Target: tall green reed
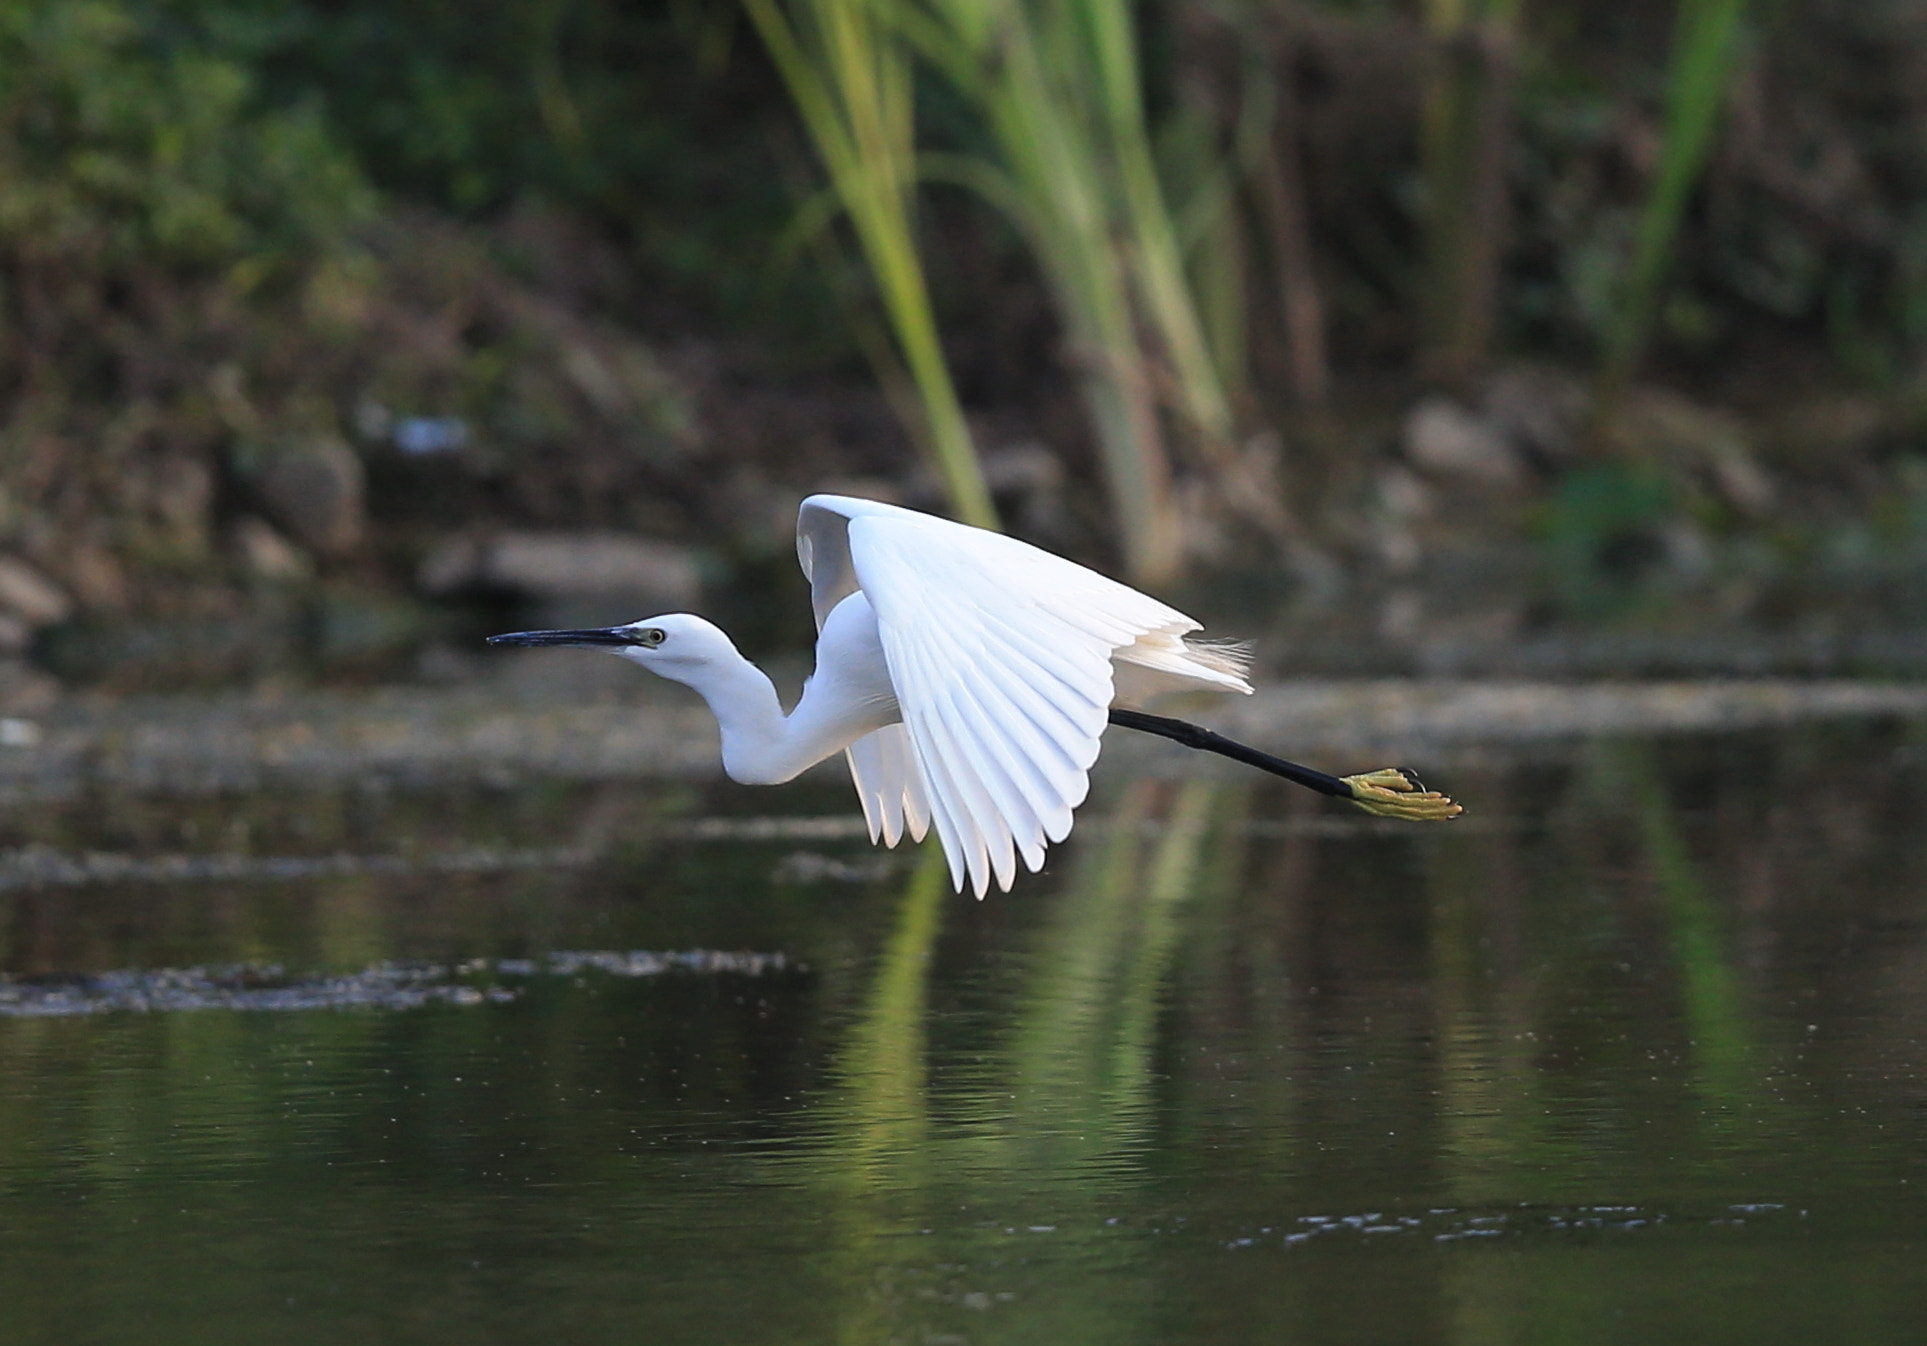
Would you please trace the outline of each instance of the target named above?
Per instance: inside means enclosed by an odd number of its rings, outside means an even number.
[[[920,434],[940,473],[952,511],[964,522],[996,529],[998,520],[941,347],[929,289],[916,244],[914,214],[916,166],[912,60],[900,41],[880,23],[877,8],[865,0],[745,0],[746,7],[791,94],[874,278],[901,356],[919,396]]]
[[[1746,0],[1679,0],[1668,73],[1661,150],[1654,179],[1639,216],[1631,254],[1615,308],[1608,325],[1595,395],[1594,432],[1610,418],[1614,404],[1645,352],[1672,247],[1691,192],[1704,165],[1728,85],[1739,58]]]
[[[1132,8],[1121,0],[878,0],[911,45],[956,88],[987,130],[996,158],[937,161],[931,168],[976,187],[1011,216],[1023,232],[1051,291],[1099,444],[1127,567],[1138,580],[1166,579],[1181,566],[1183,541],[1171,490],[1172,468],[1161,412],[1170,409],[1214,476],[1235,468],[1233,413],[1153,155]],[[1261,511],[1273,501],[1244,501]]]

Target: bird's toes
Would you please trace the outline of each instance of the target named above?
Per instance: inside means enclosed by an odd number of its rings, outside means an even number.
[[[1353,791],[1352,802],[1372,815],[1412,821],[1439,821],[1459,816],[1464,810],[1459,804],[1440,792],[1425,789],[1414,775],[1398,768],[1385,768],[1343,778]]]
[[[1341,778],[1348,784],[1357,787],[1405,792],[1421,792],[1425,787],[1415,776],[1402,768],[1388,767]]]

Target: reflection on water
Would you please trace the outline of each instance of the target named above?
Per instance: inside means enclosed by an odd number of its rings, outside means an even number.
[[[1562,758],[1467,762],[1452,783],[1475,823],[1423,831],[1357,821],[1264,782],[1111,782],[1049,872],[983,904],[952,895],[938,858],[880,858],[837,821],[730,820],[771,796],[633,787],[182,802],[133,797],[23,811],[6,822],[0,965],[16,998],[140,969],[279,965],[293,981],[433,965],[454,994],[382,1007],[0,1017],[0,1292],[11,1342],[526,1341],[541,1335],[591,1342],[1906,1341],[1927,1318],[1927,851],[1910,728],[1870,726],[1764,737],[1594,742]],[[813,818],[844,808],[840,792],[782,796]],[[675,965],[638,950],[723,950]]]

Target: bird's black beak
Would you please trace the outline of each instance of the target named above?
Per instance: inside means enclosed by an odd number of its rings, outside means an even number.
[[[620,647],[640,643],[628,626],[611,628],[537,631],[509,633],[490,636],[486,642],[492,645],[529,646]]]

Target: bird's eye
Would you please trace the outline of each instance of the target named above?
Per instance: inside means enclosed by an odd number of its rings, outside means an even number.
[[[647,647],[656,647],[662,645],[667,635],[661,628],[644,628],[636,633],[635,638],[636,642]]]

